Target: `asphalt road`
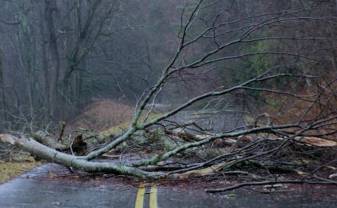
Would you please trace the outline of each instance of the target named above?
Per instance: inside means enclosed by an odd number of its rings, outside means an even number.
[[[263,194],[256,192],[248,192],[244,190],[239,190],[223,194],[211,195],[205,193],[202,189],[188,188],[181,188],[173,186],[159,186],[155,184],[144,184],[140,182],[136,186],[127,184],[115,183],[111,182],[107,183],[90,183],[84,180],[75,183],[70,180],[51,180],[45,177],[40,177],[40,175],[48,175],[52,177],[53,171],[49,169],[57,167],[54,165],[46,165],[36,169],[29,173],[15,179],[7,183],[0,185],[0,208],[57,208],[61,207],[70,208],[85,208],[89,207],[104,208],[206,208],[225,208],[223,207],[238,208],[248,207],[250,208],[287,207],[330,208],[337,207],[337,192],[336,187],[327,189],[326,190],[321,187],[314,187],[299,191],[293,192]]]

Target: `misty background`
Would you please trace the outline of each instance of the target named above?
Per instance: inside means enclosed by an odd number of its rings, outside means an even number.
[[[130,106],[135,106],[141,95],[155,83],[163,69],[176,51],[181,33],[181,26],[187,19],[195,5],[193,0],[23,0],[0,0],[0,129],[14,130],[19,129],[32,130],[56,124],[60,121],[71,121],[89,105],[101,99],[110,100]],[[211,58],[227,57],[224,61],[205,66],[195,72],[192,67],[169,80],[170,82],[156,98],[156,103],[175,105],[199,94],[221,86],[228,87],[239,83],[272,67],[276,67],[281,71],[290,71],[296,74],[311,74],[329,78],[337,73],[337,38],[336,20],[337,14],[337,0],[208,0],[203,6],[194,24],[189,27],[191,32],[186,39],[192,40],[208,27],[217,26],[211,32],[206,34],[185,51],[178,61],[181,66],[186,65],[214,48],[237,39],[242,31],[255,24],[266,22],[266,26],[249,37],[250,41],[245,41],[223,50]],[[211,105],[222,106],[229,102],[237,104],[245,103],[248,108],[255,108],[268,101],[256,93],[242,92],[230,97],[214,101]],[[315,84],[310,80],[295,81],[276,81],[268,85],[299,90]]]

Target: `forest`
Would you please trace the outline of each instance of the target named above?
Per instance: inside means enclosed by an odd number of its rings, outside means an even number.
[[[13,161],[32,156],[34,161],[56,163],[69,169],[72,175],[81,172],[120,175],[138,180],[180,180],[205,179],[217,181],[228,175],[235,183],[230,186],[219,185],[205,189],[210,193],[224,192],[246,186],[255,186],[275,184],[306,184],[337,185],[337,0],[112,0],[0,0],[0,161]]]

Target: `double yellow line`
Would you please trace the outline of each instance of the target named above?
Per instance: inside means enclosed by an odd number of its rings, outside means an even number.
[[[146,188],[144,184],[141,184],[138,189],[137,196],[135,204],[135,208],[144,208],[144,199]],[[152,185],[151,188],[149,200],[149,208],[157,208],[157,187],[156,185]]]

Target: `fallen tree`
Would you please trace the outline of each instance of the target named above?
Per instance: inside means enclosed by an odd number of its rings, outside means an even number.
[[[142,170],[124,165],[120,165],[109,162],[91,162],[72,155],[66,154],[51,148],[40,143],[31,138],[27,138],[23,136],[14,136],[5,134],[0,136],[1,141],[20,147],[34,155],[46,160],[61,164],[67,167],[78,169],[89,172],[102,172],[127,175],[134,176],[142,178],[158,178],[164,175],[159,173],[154,173],[143,171]]]
[[[317,105],[320,106],[322,96],[328,96],[328,100],[333,98],[334,94],[327,95],[320,91],[310,95],[298,94],[282,86],[277,88],[269,83],[276,80],[298,81],[319,79],[319,77],[293,71],[287,64],[273,66],[242,82],[230,87],[220,86],[193,97],[152,119],[150,115],[154,110],[154,104],[158,96],[171,80],[179,78],[181,74],[189,72],[200,73],[218,64],[230,60],[259,55],[279,55],[312,61],[316,61],[311,57],[285,51],[248,53],[228,56],[224,51],[243,44],[268,40],[269,39],[276,40],[286,38],[273,36],[262,38],[254,38],[254,35],[261,33],[265,27],[277,25],[281,22],[327,20],[322,18],[289,17],[287,13],[281,14],[245,27],[236,29],[236,35],[234,39],[223,43],[216,43],[213,48],[192,59],[186,63],[183,57],[192,46],[206,39],[216,42],[216,36],[213,32],[224,26],[229,22],[216,23],[216,20],[197,35],[189,34],[191,28],[203,7],[204,1],[200,0],[186,20],[183,16],[179,42],[177,50],[172,59],[164,69],[158,80],[140,99],[129,127],[118,136],[112,133],[100,134],[91,134],[90,138],[95,137],[99,140],[110,141],[103,146],[83,155],[79,155],[70,150],[71,144],[67,145],[59,143],[61,139],[39,134],[0,134],[0,140],[19,147],[38,157],[64,166],[89,172],[101,172],[125,175],[151,179],[167,178],[187,178],[191,176],[207,176],[229,169],[246,162],[251,163],[274,156],[292,146],[310,145],[316,148],[336,148],[336,142],[331,140],[330,136],[336,134],[337,115],[336,111],[323,109],[321,114],[309,119],[307,117]],[[244,126],[223,132],[214,132],[206,130],[193,124],[168,122],[172,117],[203,102],[207,104],[210,100],[225,99],[230,95],[237,93],[242,96],[251,91],[300,100],[310,104],[298,120],[283,124],[275,124],[271,122]],[[140,132],[154,133],[159,129],[163,129],[161,137],[173,137],[182,139],[176,146],[145,158],[132,162],[117,163],[113,161],[101,161],[95,160],[126,142],[135,139]],[[217,140],[230,147],[226,152],[200,162],[186,162],[189,164],[176,164],[173,169],[167,161],[186,153],[210,148]],[[171,129],[182,129],[194,125],[193,131],[174,131]],[[239,144],[244,136],[252,136],[249,140]],[[336,80],[332,80],[326,87],[332,86]],[[262,182],[256,184],[265,184],[271,182]]]

